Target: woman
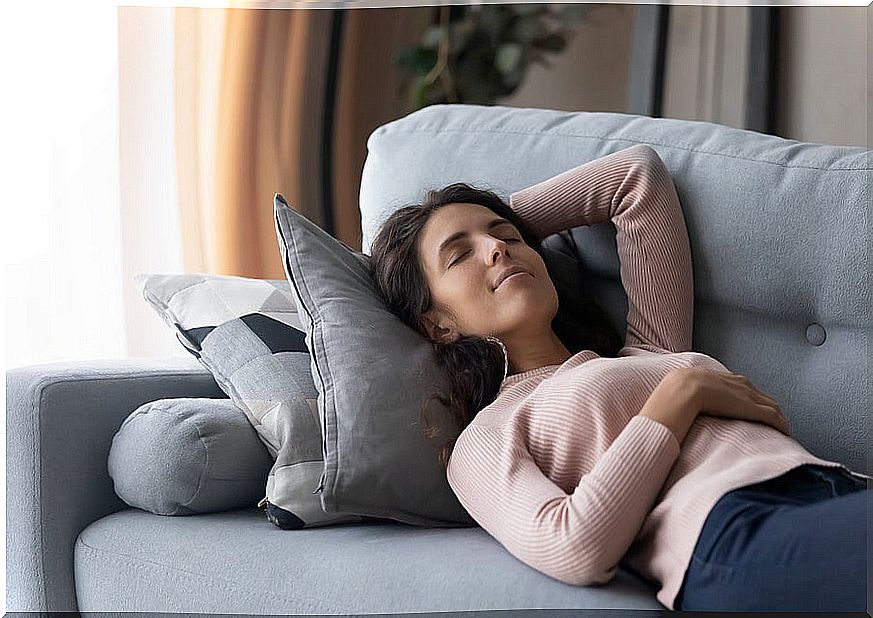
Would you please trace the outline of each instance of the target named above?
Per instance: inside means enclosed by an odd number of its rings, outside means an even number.
[[[862,610],[865,602],[864,480],[840,464],[813,456],[792,438],[776,402],[708,355],[691,351],[693,288],[690,247],[679,200],[665,165],[653,148],[641,143],[601,157],[510,195],[508,205],[491,192],[458,183],[430,193],[422,204],[397,209],[383,225],[370,250],[374,281],[388,308],[433,343],[449,379],[450,391],[442,400],[463,431],[442,451],[449,484],[470,515],[514,556],[541,572],[571,585],[594,585],[609,582],[620,563],[660,586],[657,597],[669,609]],[[552,327],[559,300],[540,253],[539,242],[554,232],[605,221],[615,224],[621,277],[629,305],[624,345],[609,357],[605,348],[568,349]]]

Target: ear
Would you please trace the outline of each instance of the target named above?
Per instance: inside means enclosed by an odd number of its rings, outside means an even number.
[[[422,316],[424,327],[430,339],[446,344],[456,341],[460,336],[453,322],[440,316],[434,307],[430,307]]]

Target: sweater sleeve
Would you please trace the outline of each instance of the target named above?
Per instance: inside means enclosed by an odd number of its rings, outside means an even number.
[[[632,544],[681,450],[676,438],[666,426],[648,417],[638,415],[632,418],[588,473],[584,474],[572,493],[568,494],[543,474],[524,445],[507,437],[500,428],[468,426],[456,442],[447,470],[448,484],[472,518],[514,556],[532,568],[570,585],[605,584],[614,576],[618,563]]]
[[[617,250],[620,260],[620,275],[628,300],[626,346],[647,348],[656,351],[682,352],[691,350],[693,321],[693,280],[690,244],[680,202],[666,165],[654,149],[645,144],[637,144],[591,161],[511,194],[510,203],[512,208],[540,239],[560,231],[610,220],[615,225]]]

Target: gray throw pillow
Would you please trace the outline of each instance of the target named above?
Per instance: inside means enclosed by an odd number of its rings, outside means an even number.
[[[154,401],[141,405],[125,419],[113,438],[108,458],[108,470],[118,496],[131,506],[162,515],[187,515],[253,507],[263,490],[263,483],[274,461],[243,413],[229,399],[191,398],[174,398]]]
[[[368,266],[369,257],[346,246],[289,206],[281,194],[274,195],[274,210],[278,238],[287,277],[291,283],[312,361],[311,368],[318,395],[324,438],[324,471],[320,492],[323,509],[329,513],[354,513],[423,526],[447,527],[476,525],[452,492],[438,458],[438,448],[448,436],[455,437],[461,432],[447,424],[440,425],[448,435],[429,440],[420,432],[419,415],[421,404],[435,390],[448,388],[429,342],[387,310],[374,288]],[[438,425],[449,415],[436,405],[429,408],[428,421]]]
[[[219,386],[246,416],[275,462],[267,477],[265,496],[257,505],[264,506],[267,519],[284,530],[363,521],[361,516],[324,512],[318,495],[314,493],[323,468],[321,428],[317,408],[317,394],[310,368],[310,357],[297,313],[296,302],[287,281],[263,280],[211,274],[140,274],[133,278],[141,287],[145,299],[172,329],[183,346],[210,371]]]

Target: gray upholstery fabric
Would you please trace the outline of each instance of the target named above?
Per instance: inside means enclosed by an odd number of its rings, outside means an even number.
[[[73,548],[77,536],[86,526],[108,514],[129,508],[116,494],[106,466],[111,440],[125,418],[140,405],[157,399],[173,397],[224,397],[213,378],[194,358],[162,358],[102,360],[50,363],[10,369],[6,372],[7,398],[6,424],[7,446],[6,542],[7,552],[7,611],[76,611],[73,569]]]
[[[870,170],[868,150],[803,143],[707,123],[622,114],[436,105],[373,132],[360,190],[367,249],[377,212],[419,197],[427,186],[454,180],[483,181],[506,193],[632,143],[649,143],[667,164],[681,200],[690,235],[695,275],[694,350],[709,353],[774,396],[791,420],[794,437],[810,451],[870,475],[868,419],[867,346],[870,298],[867,258]],[[105,554],[115,549],[115,563],[102,565],[82,547],[76,553],[76,580],[83,608],[288,614],[337,603],[380,611],[366,600],[411,604],[421,594],[424,608],[476,607],[483,595],[505,599],[492,607],[535,607],[562,600],[555,588],[530,586],[540,574],[508,556],[481,528],[435,529],[369,523],[280,532],[252,510],[243,526],[232,512],[172,518],[130,509],[115,495],[105,466],[111,438],[126,415],[144,402],[167,397],[221,397],[221,392],[208,372],[196,363],[168,358],[41,365],[7,372],[7,530],[9,611],[58,611],[78,609],[73,594],[73,545],[80,531],[95,522],[84,539]],[[591,282],[619,323],[625,318],[611,225],[574,229]],[[623,570],[605,587],[568,590],[600,608],[629,607],[638,597],[622,588]],[[174,542],[170,562],[155,561],[163,547],[143,548],[138,539],[160,539],[164,534]],[[154,600],[152,583],[165,586],[164,599]],[[432,577],[404,587],[419,571]],[[269,598],[260,583],[275,586]],[[442,562],[455,569],[436,572]],[[132,555],[152,562],[139,564]]]
[[[80,537],[74,550],[80,611],[109,611],[236,613],[265,615],[458,611],[457,616],[470,609],[557,608],[595,608],[660,609],[653,586],[624,570],[608,586],[576,587],[559,582],[521,564],[480,528],[431,529],[379,522],[278,532],[252,509],[180,518],[160,518],[135,509],[117,513],[92,524]]]
[[[791,423],[793,437],[814,454],[843,463],[851,469],[871,475],[867,351],[871,301],[867,255],[871,178],[869,149],[801,142],[712,123],[604,112],[579,112],[468,105],[434,105],[377,128],[369,137],[360,195],[364,254],[368,252],[381,221],[402,205],[420,200],[426,190],[459,180],[493,188],[504,196],[575,166],[636,143],[650,144],[667,165],[682,205],[692,250],[695,302],[692,349],[712,356],[775,398]],[[584,280],[593,297],[600,300],[621,333],[625,333],[627,300],[620,280],[614,225],[606,223],[572,229],[586,272]]]
[[[139,407],[126,418],[112,440],[108,460],[108,472],[113,481],[116,494],[131,506],[162,515],[188,515],[241,508],[255,504],[262,495],[265,480],[273,464],[273,459],[242,411],[230,399],[198,398],[171,398],[149,402]]]

